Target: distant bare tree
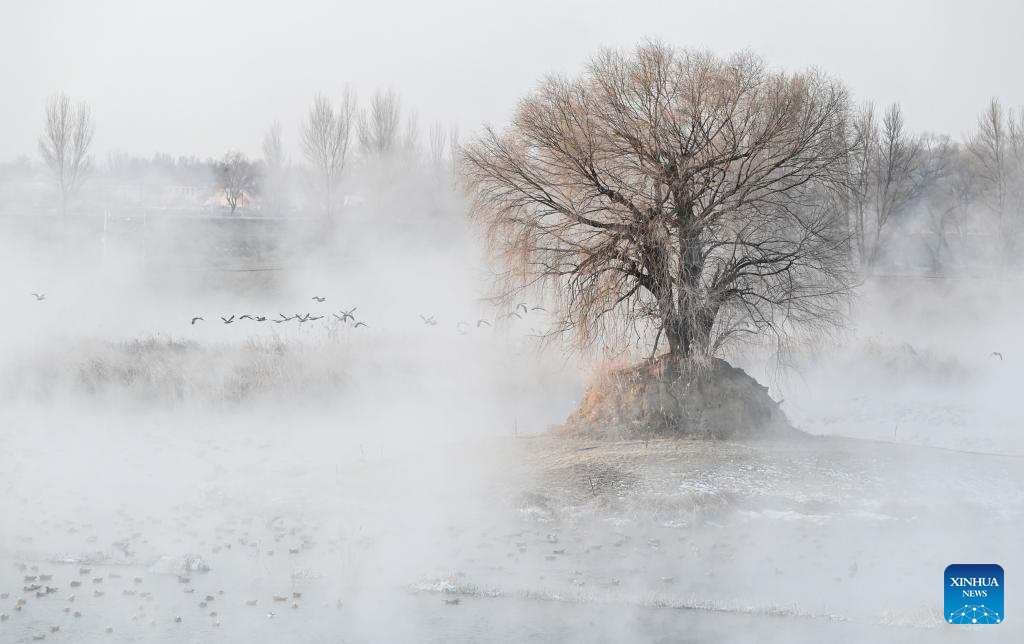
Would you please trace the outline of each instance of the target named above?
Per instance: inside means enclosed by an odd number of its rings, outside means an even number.
[[[328,220],[333,220],[338,198],[337,194],[346,164],[354,121],[357,113],[355,95],[346,88],[339,107],[336,111],[328,99],[320,94],[316,96],[306,120],[303,124],[301,134],[303,151],[307,161],[313,165],[317,178],[316,183],[322,198],[323,209]]]
[[[1024,223],[1024,107],[1008,111],[1008,128],[1010,157],[1008,170],[1007,191],[1008,208],[1012,209],[1013,220],[1004,225],[1004,252],[1009,260],[1019,260],[1020,240]]]
[[[875,226],[874,213],[872,209],[874,201],[874,171],[880,143],[880,133],[874,104],[869,102],[861,107],[853,121],[853,145],[850,156],[850,173],[847,196],[855,249],[861,265],[866,265],[868,257],[874,254],[870,244]]]
[[[981,196],[994,218],[996,233],[1002,244],[1002,263],[1009,263],[1016,255],[1021,223],[1021,210],[1024,206],[1024,113],[1005,110],[998,99],[992,99],[979,119],[978,130],[968,143],[968,149],[976,161],[977,171],[976,178]]]
[[[906,210],[921,194],[925,184],[922,143],[906,131],[900,104],[894,103],[887,109],[883,118],[880,143],[877,149],[878,157],[874,166],[876,227],[868,265],[874,265],[881,246],[881,235],[893,216]]]
[[[882,255],[890,229],[920,201],[926,189],[946,171],[949,142],[947,138],[912,134],[907,131],[900,104],[894,103],[884,113],[880,127],[875,117],[873,105],[869,103],[862,108],[855,122],[856,144],[851,155],[850,203],[855,245],[862,269],[868,271],[873,269]]]
[[[274,122],[267,130],[264,135],[262,146],[263,159],[265,164],[268,169],[283,169],[287,163],[287,161],[282,141],[282,126],[280,122]]]
[[[437,120],[431,127],[428,134],[428,152],[431,165],[434,170],[438,172],[443,170],[445,163],[445,158],[448,148],[447,134],[441,122]]]
[[[48,99],[46,107],[46,117],[43,134],[39,139],[38,144],[40,153],[56,182],[60,192],[62,217],[66,217],[70,198],[76,193],[92,166],[89,153],[94,133],[94,127],[89,106],[84,101],[72,106],[70,98],[63,92]]]
[[[457,176],[457,164],[460,157],[458,131],[456,125],[446,128],[439,120],[431,126],[428,143],[429,151],[429,158],[431,166],[438,177],[451,179]]]
[[[942,171],[928,187],[924,198],[926,230],[929,234],[927,248],[931,261],[931,272],[937,274],[962,261],[967,254],[966,237],[971,206],[976,197],[976,187],[973,180],[970,160],[964,150],[944,137],[935,137],[941,142],[927,144],[926,149],[945,158],[931,162],[942,167]]]
[[[406,119],[406,123],[401,142],[402,151],[409,160],[414,160],[418,157],[420,149],[420,135],[418,119],[416,113],[410,113]]]
[[[1001,226],[1006,212],[1009,175],[1009,149],[1010,145],[1005,111],[998,99],[992,99],[978,121],[978,130],[968,143],[968,149],[974,156],[978,164],[978,180],[985,199]]]
[[[252,162],[239,152],[231,150],[216,165],[216,171],[218,184],[230,209],[232,215],[234,215],[239,204],[247,199],[252,200],[259,191],[260,171],[258,164]]]
[[[672,358],[708,357],[731,338],[767,334],[781,342],[811,328],[820,331],[841,320],[841,303],[851,287],[847,245],[848,235],[838,194],[847,181],[849,145],[847,92],[840,84],[814,71],[797,74],[769,71],[761,59],[746,53],[727,58],[655,44],[640,46],[632,57],[608,50],[592,59],[579,79],[550,78],[520,104],[507,131],[488,130],[464,148],[464,164],[475,217],[507,271],[508,292],[549,285],[557,299],[561,330],[574,332],[583,343],[630,337],[666,337]]]
[[[449,155],[451,166],[451,173],[453,177],[458,177],[458,166],[461,155],[461,151],[458,127],[457,125],[452,125],[448,134]]]
[[[278,122],[274,122],[268,129],[264,135],[262,146],[264,169],[262,192],[267,209],[275,214],[280,214],[286,203],[288,163],[282,140],[282,125]]]
[[[360,114],[358,131],[361,148],[366,156],[377,157],[388,156],[397,146],[399,142],[399,130],[401,123],[401,108],[399,96],[392,89],[385,92],[377,91],[372,97],[368,109]]]

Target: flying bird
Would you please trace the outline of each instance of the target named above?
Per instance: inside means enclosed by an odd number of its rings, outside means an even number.
[[[347,311],[341,310],[341,314],[340,319],[344,321],[345,320],[349,320],[354,321],[354,314],[355,310],[359,307],[353,307],[352,309]]]
[[[264,322],[268,319],[264,316],[257,316],[256,318],[255,316],[255,321],[260,322]]]
[[[41,301],[45,300],[47,294],[43,293],[36,293],[34,292],[30,294],[35,297],[37,301]]]
[[[511,318],[513,317],[517,319],[521,319],[521,317],[518,313],[517,311],[513,311],[503,316],[507,319]]]
[[[248,314],[244,314],[239,317],[239,320],[246,319],[252,320],[253,318],[252,316]]]
[[[315,296],[311,298],[319,303],[323,303],[326,299],[325,297]]]
[[[530,309],[532,311],[545,311],[547,310],[543,307],[538,305],[539,306],[535,306]]]
[[[222,321],[226,324],[230,324],[234,322],[235,320],[235,316],[231,314],[230,318],[225,318],[221,316]]]
[[[437,324],[436,320],[434,315],[426,316],[420,313],[420,317],[423,321],[423,322],[429,326],[433,326]]]
[[[518,312],[518,309],[522,309],[524,313],[528,313],[528,309],[526,304],[524,303],[521,303],[517,304],[516,309]]]
[[[483,325],[490,327],[492,325],[488,321],[483,319],[479,319],[476,324],[477,329]]]
[[[196,325],[194,324],[198,321],[203,321],[204,319],[203,317],[197,316],[191,318],[191,325]]]
[[[354,328],[359,328],[360,326],[367,327],[369,326],[364,322],[361,322],[361,321],[354,324]]]
[[[996,357],[997,357],[1002,361],[1003,359],[1003,357],[1002,353],[998,352],[993,352],[992,351],[991,356]]]

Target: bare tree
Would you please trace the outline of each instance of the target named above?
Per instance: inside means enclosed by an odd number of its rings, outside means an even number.
[[[1016,255],[1020,224],[1019,215],[1024,203],[1024,111],[1005,110],[998,99],[992,99],[979,119],[977,132],[968,143],[968,149],[976,161],[978,186],[983,200],[994,218],[995,231],[1002,243],[1001,262],[1009,263]]]
[[[401,143],[402,153],[410,160],[416,160],[420,151],[420,134],[418,117],[414,111],[407,116]]]
[[[458,173],[458,165],[461,154],[458,126],[453,124],[449,131],[448,138],[449,152],[451,167],[451,172],[453,177],[457,177]]]
[[[274,122],[265,132],[262,144],[262,150],[264,162],[267,168],[283,169],[287,163],[287,161],[282,141],[282,126],[280,122]]]
[[[853,122],[853,145],[850,156],[850,173],[847,196],[855,248],[857,256],[862,266],[867,264],[867,258],[874,254],[869,242],[873,237],[872,231],[875,225],[873,212],[874,172],[880,139],[880,134],[874,104],[869,102],[862,106]]]
[[[841,320],[841,302],[850,289],[846,227],[838,194],[847,179],[850,145],[847,92],[840,84],[814,71],[796,74],[769,71],[760,59],[747,53],[724,58],[649,42],[630,56],[607,50],[591,60],[581,78],[550,78],[520,104],[507,131],[488,130],[464,148],[464,163],[475,216],[507,270],[508,290],[552,286],[563,331],[572,331],[585,344],[623,333],[666,338],[672,358],[709,357],[729,339],[766,333],[781,341],[809,328],[822,329]]]
[[[237,207],[247,199],[252,200],[259,191],[260,171],[258,164],[252,162],[239,152],[231,150],[216,165],[216,173],[219,186],[230,209],[231,215],[235,214]]]
[[[895,215],[903,212],[921,195],[925,182],[922,147],[920,141],[906,132],[901,107],[895,102],[887,109],[883,119],[880,142],[877,148],[878,155],[873,167],[874,179],[874,207],[876,219],[870,253],[867,259],[868,266],[872,266],[877,262],[882,243],[882,233]]]
[[[929,156],[936,156],[940,158],[929,161],[930,165],[939,166],[941,171],[936,172],[936,179],[927,187],[924,199],[925,224],[928,235],[927,248],[931,261],[931,271],[936,274],[942,273],[945,269],[962,261],[967,255],[966,236],[971,206],[976,197],[976,187],[973,180],[970,159],[962,148],[952,143],[945,137],[931,137],[925,147]]]
[[[399,143],[399,130],[401,123],[401,108],[399,96],[392,89],[385,92],[378,91],[372,96],[369,108],[360,114],[358,131],[361,148],[366,156],[377,157],[385,157],[395,150]]]
[[[70,198],[74,196],[92,166],[89,153],[94,133],[94,127],[89,106],[84,101],[72,106],[70,98],[63,92],[48,99],[46,107],[46,117],[43,134],[39,139],[38,143],[40,154],[53,175],[60,192],[62,217],[66,217]]]
[[[918,205],[927,188],[946,171],[949,143],[947,138],[912,134],[907,131],[901,108],[896,102],[886,109],[880,127],[875,116],[873,105],[869,103],[863,107],[854,122],[855,144],[851,157],[851,172],[849,191],[852,227],[857,255],[863,270],[871,271],[880,260],[893,227]]]
[[[327,98],[321,95],[316,96],[306,120],[303,124],[301,134],[303,151],[307,161],[313,165],[316,173],[316,184],[321,196],[324,213],[329,221],[333,220],[338,198],[337,194],[345,167],[351,138],[353,122],[357,112],[355,95],[346,87],[339,108],[335,109]]]
[[[445,157],[448,149],[447,134],[441,122],[438,121],[431,125],[428,135],[428,152],[431,165],[435,172],[441,173],[445,165]]]
[[[986,201],[996,217],[1001,228],[1007,204],[1009,165],[1009,141],[1005,111],[998,99],[992,99],[978,121],[978,131],[968,144],[968,149],[978,162],[978,180]]]
[[[274,122],[264,134],[262,146],[264,169],[262,191],[264,202],[270,211],[278,215],[287,203],[287,180],[289,162],[282,141],[282,125],[278,122]]]

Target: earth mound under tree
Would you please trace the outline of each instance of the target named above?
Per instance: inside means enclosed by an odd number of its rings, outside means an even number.
[[[713,359],[708,365],[690,368],[674,366],[670,358],[666,356],[637,366],[615,370],[601,376],[589,388],[579,408],[555,433],[562,436],[616,440],[661,437],[713,439],[729,439],[803,436],[802,432],[793,428],[775,401],[768,394],[767,389],[743,371],[719,359]]]

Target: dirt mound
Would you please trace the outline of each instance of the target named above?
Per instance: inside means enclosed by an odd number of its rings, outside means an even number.
[[[658,360],[604,374],[588,390],[579,408],[555,433],[562,436],[616,440],[661,437],[725,439],[798,436],[803,434],[791,426],[775,401],[771,399],[766,388],[741,370],[717,358],[699,368],[674,363],[671,358],[664,357]]]

